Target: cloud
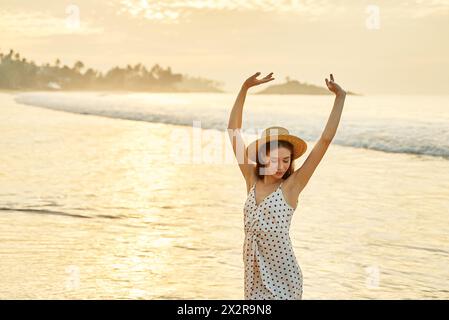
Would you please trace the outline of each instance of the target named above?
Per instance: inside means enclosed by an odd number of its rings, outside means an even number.
[[[421,18],[436,15],[449,15],[449,0],[403,0],[393,1],[385,0],[371,1],[349,0],[255,0],[166,0],[162,1],[142,0],[117,0],[118,10],[118,14],[128,14],[134,17],[138,17],[165,23],[170,22],[176,23],[193,13],[207,10],[212,11],[266,12],[275,13],[289,13],[298,15],[307,20],[328,19],[336,15],[347,14],[354,16],[360,15],[364,11],[363,8],[372,5],[379,6],[381,12],[386,16],[406,16],[412,18]]]
[[[413,19],[442,16],[449,15],[449,0],[412,0],[414,1],[406,0],[394,2],[390,4],[380,5],[378,7],[385,9],[389,16],[394,17],[405,17]]]
[[[238,11],[243,12],[247,11],[270,12],[278,13],[285,12],[293,12],[303,14],[308,17],[312,17],[326,13],[330,13],[335,6],[328,0],[293,0],[289,1],[281,0],[183,0],[168,0],[162,1],[140,0],[122,0],[118,2],[120,7],[117,12],[120,14],[127,13],[135,17],[140,17],[152,20],[157,20],[161,22],[175,22],[195,12],[208,10],[217,11]]]
[[[102,28],[92,26],[86,21],[80,20],[79,8],[73,4],[66,7],[66,16],[62,17],[56,17],[46,12],[41,11],[27,12],[15,10],[0,10],[0,30],[8,31],[8,34],[15,37],[22,36],[41,37],[54,35],[75,34],[96,34],[104,32]]]

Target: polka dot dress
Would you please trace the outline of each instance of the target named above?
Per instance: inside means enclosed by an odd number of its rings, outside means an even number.
[[[277,189],[266,197],[259,205],[256,204],[255,189],[255,183],[251,188],[244,206],[244,223],[245,237],[243,247],[244,275],[244,298],[248,300],[272,300],[276,299],[287,300],[297,300],[302,299],[302,285],[303,281],[302,272],[296,259],[289,234],[290,225],[294,209],[286,202],[281,188],[282,182]]]

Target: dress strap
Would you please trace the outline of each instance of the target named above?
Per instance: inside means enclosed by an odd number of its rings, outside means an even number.
[[[254,182],[250,190],[251,190],[255,189],[256,185],[256,182],[258,181]]]

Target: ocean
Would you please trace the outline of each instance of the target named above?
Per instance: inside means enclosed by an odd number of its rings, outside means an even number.
[[[225,129],[236,94],[198,93],[159,94],[95,92],[28,92],[0,95],[0,298],[159,299],[243,299],[243,205],[246,198],[246,185],[233,156]],[[293,246],[304,277],[304,299],[449,299],[449,96],[421,96],[379,95],[375,96],[347,96],[340,124],[333,142],[299,199],[290,230]],[[248,144],[268,126],[280,125],[307,141],[309,151],[294,163],[298,168],[322,133],[333,104],[333,96],[271,95],[249,94],[246,99],[242,130]]]

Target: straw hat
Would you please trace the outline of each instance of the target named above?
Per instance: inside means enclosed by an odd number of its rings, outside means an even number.
[[[289,131],[285,128],[277,126],[267,127],[262,133],[261,136],[258,140],[253,141],[247,148],[248,158],[254,162],[256,162],[256,155],[259,150],[264,144],[269,142],[273,140],[284,141],[290,142],[293,146],[293,151],[292,160],[296,159],[305,153],[307,149],[307,145],[305,141],[298,137],[293,135],[289,134]]]

